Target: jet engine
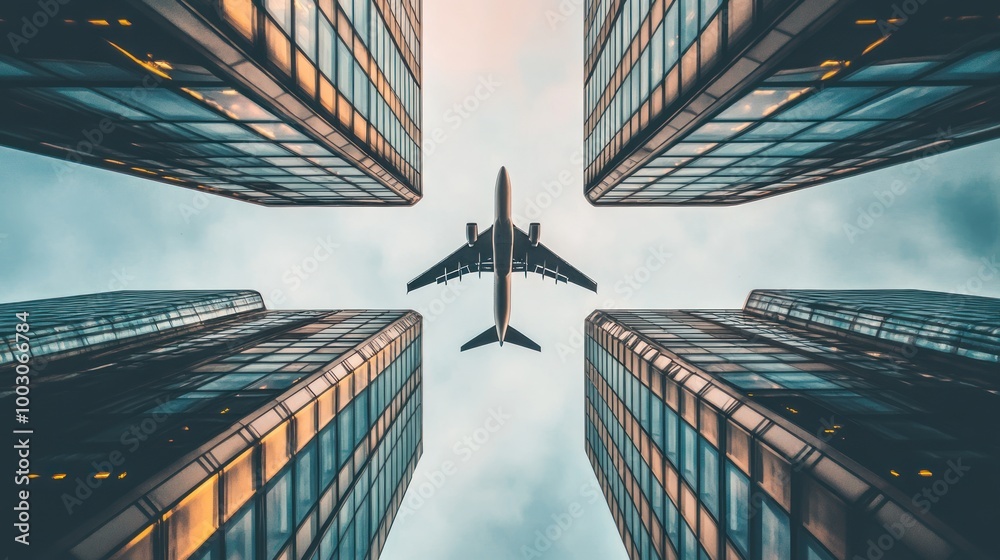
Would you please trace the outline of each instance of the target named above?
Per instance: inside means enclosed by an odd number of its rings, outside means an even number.
[[[531,223],[529,227],[529,238],[531,245],[537,247],[539,243],[540,237],[540,227],[541,227],[539,223]]]
[[[475,223],[468,223],[466,227],[466,233],[468,246],[470,247],[474,246],[478,239],[478,225]]]

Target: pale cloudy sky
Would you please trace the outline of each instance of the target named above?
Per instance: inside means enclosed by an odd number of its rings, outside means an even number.
[[[425,451],[383,559],[626,559],[606,504],[592,493],[594,478],[584,452],[582,322],[596,307],[739,308],[752,288],[921,288],[1000,297],[1000,192],[996,142],[738,207],[685,209],[593,209],[582,197],[582,6],[563,0],[571,13],[558,22],[559,0],[424,0],[424,132],[438,141],[425,147],[425,199],[412,209],[269,209],[84,167],[59,180],[49,159],[0,148],[4,195],[0,218],[0,301],[15,301],[118,289],[249,288],[261,291],[271,308],[414,308],[425,315]],[[543,242],[599,282],[599,295],[534,278],[515,279],[512,324],[544,347],[540,355],[508,345],[459,354],[459,346],[492,324],[491,278],[405,293],[405,283],[464,242],[464,223],[477,220],[482,230],[493,218],[493,185],[501,164],[512,172],[515,212],[526,221],[541,221]],[[290,275],[321,245],[336,244],[331,256],[296,286]],[[900,179],[907,189],[880,212],[878,195]],[[844,230],[869,209],[879,214],[851,237]],[[548,531],[559,536],[551,545],[538,537]],[[466,101],[475,111],[454,110]]]

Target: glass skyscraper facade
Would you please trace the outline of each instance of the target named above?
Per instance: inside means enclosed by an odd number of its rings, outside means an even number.
[[[32,429],[30,471],[21,487],[31,490],[31,558],[122,559],[377,559],[422,451],[421,316],[405,311],[269,311],[255,292],[229,292],[120,292],[0,305],[5,332],[16,332],[16,314],[28,312],[29,336],[69,341],[64,351],[29,359],[31,402],[25,429]],[[14,410],[13,374],[0,391],[0,402]],[[94,325],[115,325],[88,350],[77,343],[94,338]],[[111,345],[99,343],[121,329],[130,331]],[[25,349],[12,345],[15,356]]]
[[[1000,442],[994,430],[1000,420],[1000,299],[909,290],[882,291],[754,291],[742,310],[668,310],[596,311],[586,321],[586,449],[631,559],[732,560],[983,559],[999,557],[993,513],[1000,498]]]
[[[0,21],[6,40],[0,47],[0,144],[59,158],[53,164],[60,175],[72,172],[71,163],[83,163],[175,185],[265,205],[409,205],[421,198],[421,0],[148,0],[68,2],[4,1]]]
[[[586,29],[585,194],[593,204],[726,205],[742,203],[945,151],[1000,136],[1000,110],[997,80],[1000,70],[1000,6],[989,0],[927,2],[804,0],[603,0],[587,3]]]

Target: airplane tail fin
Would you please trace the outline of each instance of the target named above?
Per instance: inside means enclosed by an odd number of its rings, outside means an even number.
[[[528,349],[540,352],[541,350],[540,346],[522,333],[518,331],[509,325],[505,339],[505,341]]]
[[[492,326],[485,331],[471,340],[461,347],[461,351],[465,351],[494,343],[499,341],[495,326]],[[523,334],[512,327],[508,327],[505,341],[528,349],[541,352],[540,346]]]
[[[498,342],[498,338],[495,326],[492,326],[485,331],[471,340],[461,347],[461,351],[465,351],[476,348],[496,342]]]

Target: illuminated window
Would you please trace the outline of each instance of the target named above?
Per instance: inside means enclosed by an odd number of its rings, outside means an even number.
[[[301,409],[294,415],[295,421],[296,441],[295,450],[297,451],[303,448],[316,434],[316,422],[315,417],[316,405],[314,401]]]
[[[270,480],[287,462],[289,458],[287,433],[288,431],[288,423],[286,422],[280,425],[263,439],[262,445],[264,454],[264,481]]]
[[[271,59],[277,66],[287,73],[291,73],[291,47],[289,39],[279,27],[269,20],[266,23],[265,35],[267,44],[267,49]]]
[[[169,512],[165,516],[167,531],[169,559],[185,559],[198,549],[215,531],[218,527],[218,476],[213,476],[204,482]]]
[[[245,452],[231,462],[224,468],[223,477],[225,488],[225,519],[229,519],[254,493],[253,448]]]
[[[152,537],[154,526],[151,525],[134,538],[120,551],[111,556],[109,560],[154,560],[153,541]]]
[[[222,0],[222,7],[224,15],[233,27],[248,39],[252,40],[254,36],[256,14],[255,9],[250,0]]]

